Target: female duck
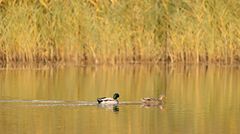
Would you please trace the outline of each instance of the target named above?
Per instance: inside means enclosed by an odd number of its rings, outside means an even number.
[[[117,93],[116,92],[113,96],[113,98],[101,97],[103,98],[97,98],[98,104],[106,104],[115,105],[119,103],[117,99],[121,96]]]
[[[152,106],[163,105],[166,98],[164,95],[162,95],[158,98],[144,98],[141,100],[144,105]]]

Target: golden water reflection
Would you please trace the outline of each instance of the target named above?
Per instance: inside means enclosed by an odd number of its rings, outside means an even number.
[[[0,102],[0,129],[4,134],[22,133],[29,134],[36,133],[40,134],[53,133],[59,134],[64,133],[71,133],[75,134],[80,133],[135,133],[171,133],[182,134],[189,133],[193,134],[212,133],[222,134],[229,133],[239,133],[240,115],[240,68],[231,66],[146,66],[111,66],[89,67],[76,67],[72,66],[63,68],[29,69],[0,69],[0,100],[30,100],[28,103],[10,102]],[[143,97],[157,97],[161,94],[167,95],[167,102],[162,108],[158,107],[144,107],[140,105],[118,105],[118,111],[114,111],[114,108],[102,108],[96,105],[83,106],[71,105],[37,105],[31,102],[31,100],[81,100],[94,102],[98,96],[111,96],[115,92],[120,92],[120,101],[135,101],[139,100]]]

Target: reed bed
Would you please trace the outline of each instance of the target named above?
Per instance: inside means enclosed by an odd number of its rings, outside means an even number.
[[[70,62],[84,64],[88,63],[99,64],[112,63],[110,64],[127,63],[142,63],[149,62],[153,63],[168,62],[174,63],[178,62],[187,63],[222,63],[227,64],[240,63],[240,0],[196,0],[192,1],[186,0],[120,0],[73,0],[69,1],[65,0],[20,0],[16,1],[0,0],[0,64],[15,63],[66,63]]]

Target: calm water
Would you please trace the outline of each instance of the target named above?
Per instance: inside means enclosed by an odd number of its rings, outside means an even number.
[[[87,134],[92,133],[105,134],[107,133],[112,134],[116,133],[123,134],[131,133],[136,134],[149,134],[160,133],[183,134],[203,134],[207,133],[226,134],[237,134],[240,130],[240,67],[218,66],[173,66],[169,67],[159,66],[111,66],[89,67],[72,67],[31,69],[27,68],[21,69],[0,69],[0,127],[1,133],[8,134],[37,134],[63,134],[67,133],[72,134],[78,134],[82,133]],[[138,101],[144,97],[157,97],[161,94],[167,95],[167,103],[160,107],[147,107],[137,104],[122,104],[117,107],[103,107],[97,106],[95,101],[97,97],[106,96],[111,96],[115,92],[120,92],[120,102],[128,103]]]

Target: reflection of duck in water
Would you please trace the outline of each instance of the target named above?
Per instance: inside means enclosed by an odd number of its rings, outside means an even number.
[[[119,109],[118,104],[111,104],[113,105],[109,104],[111,105],[105,104],[107,105],[103,104],[98,105],[99,108],[102,108],[108,110],[112,110],[114,112],[119,112]]]
[[[158,98],[144,98],[141,100],[143,105],[146,106],[160,106],[164,104],[166,97],[167,96],[162,95]]]
[[[119,103],[117,99],[121,96],[117,93],[116,92],[113,96],[113,98],[109,98],[105,97],[97,98],[98,104],[114,105],[117,105]]]

